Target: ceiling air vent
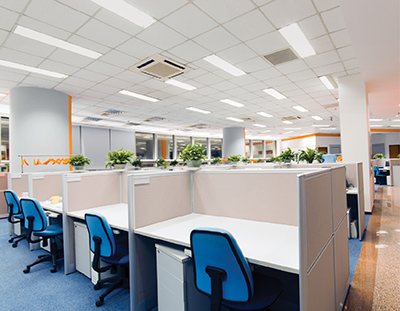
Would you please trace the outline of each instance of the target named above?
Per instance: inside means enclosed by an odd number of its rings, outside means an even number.
[[[333,103],[331,104],[326,105],[322,105],[325,109],[326,107],[326,109],[339,107],[339,104],[337,103]]]
[[[300,116],[287,116],[289,117],[284,117],[280,120],[285,121],[299,120],[303,118]]]
[[[103,119],[91,117],[87,117],[85,118],[81,121],[86,122],[97,122],[102,120]]]
[[[120,115],[126,112],[118,110],[110,109],[100,114],[103,116],[109,117],[111,116]]]
[[[167,58],[160,54],[156,54],[151,57],[144,60],[130,67],[131,70],[140,72],[162,80],[164,81],[168,79],[173,78],[189,71],[193,69],[185,65],[168,58]]]
[[[150,122],[159,121],[163,121],[166,119],[162,117],[158,117],[156,116],[154,117],[149,118],[143,121],[146,122]]]
[[[289,48],[282,50],[266,55],[263,55],[263,57],[273,65],[277,65],[288,62],[294,60],[298,59],[298,56]]]
[[[142,125],[140,123],[128,122],[126,123],[122,126],[128,127],[133,126],[137,126]]]
[[[199,123],[201,124],[195,124],[190,126],[191,128],[195,128],[199,129],[208,128],[211,126],[207,124],[203,124]]]

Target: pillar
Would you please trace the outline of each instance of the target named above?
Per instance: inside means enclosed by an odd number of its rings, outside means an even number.
[[[363,168],[365,209],[368,213],[372,211],[374,193],[373,176],[373,171],[371,167],[371,138],[369,120],[369,106],[367,100],[365,85],[360,75],[354,75],[339,79],[339,101],[340,120],[341,140],[342,156],[344,162],[363,162]]]
[[[69,165],[61,164],[51,161],[46,165],[42,164],[49,159],[55,159],[68,158],[72,151],[72,146],[71,105],[71,96],[54,90],[32,87],[17,87],[10,90],[10,171],[13,173],[18,173],[22,171],[20,155],[30,155],[30,157],[24,157],[27,163],[23,167],[23,172],[42,171],[50,171],[69,170]],[[35,166],[33,160],[37,161]]]
[[[242,127],[231,127],[227,128],[223,128],[223,150],[222,154],[223,158],[227,158],[231,155],[236,155],[241,154],[239,155],[245,156],[245,129]]]

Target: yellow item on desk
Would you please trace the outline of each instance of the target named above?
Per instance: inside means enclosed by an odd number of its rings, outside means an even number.
[[[53,205],[54,203],[54,205],[59,203],[59,196],[52,196],[51,199]]]

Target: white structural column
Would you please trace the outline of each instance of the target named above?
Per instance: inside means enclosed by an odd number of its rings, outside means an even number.
[[[236,155],[241,154],[239,155],[245,156],[245,129],[242,127],[231,127],[227,128],[223,128],[223,149],[222,155],[225,159],[231,155]]]
[[[10,90],[10,171],[14,173],[21,172],[21,158],[17,155],[44,155],[40,157],[32,157],[26,158],[28,165],[23,166],[23,172],[36,171],[50,171],[69,170],[69,165],[57,164],[52,161],[45,165],[34,165],[33,160],[38,160],[42,163],[49,159],[67,158],[72,150],[71,135],[72,131],[71,122],[71,99],[69,95],[54,90],[31,87],[18,87]]]
[[[365,209],[368,213],[372,211],[374,190],[373,181],[373,172],[371,168],[371,139],[369,119],[369,106],[367,101],[365,85],[360,75],[355,75],[339,79],[339,98],[341,138],[341,143],[343,162],[363,162]]]

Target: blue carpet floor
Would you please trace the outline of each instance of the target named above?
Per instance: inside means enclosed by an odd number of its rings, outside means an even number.
[[[51,311],[55,310],[59,311],[66,310],[71,311],[90,310],[105,311],[130,310],[129,289],[117,289],[105,299],[105,304],[99,308],[95,306],[95,302],[104,289],[95,291],[91,282],[88,278],[78,272],[68,275],[64,275],[63,261],[59,261],[58,270],[55,274],[50,273],[51,262],[42,263],[31,268],[31,272],[27,275],[22,272],[26,265],[34,262],[39,254],[46,253],[41,249],[30,251],[26,241],[21,241],[16,248],[12,248],[8,242],[8,224],[7,219],[0,219],[0,310],[9,311],[19,311],[23,310],[30,311]]]

